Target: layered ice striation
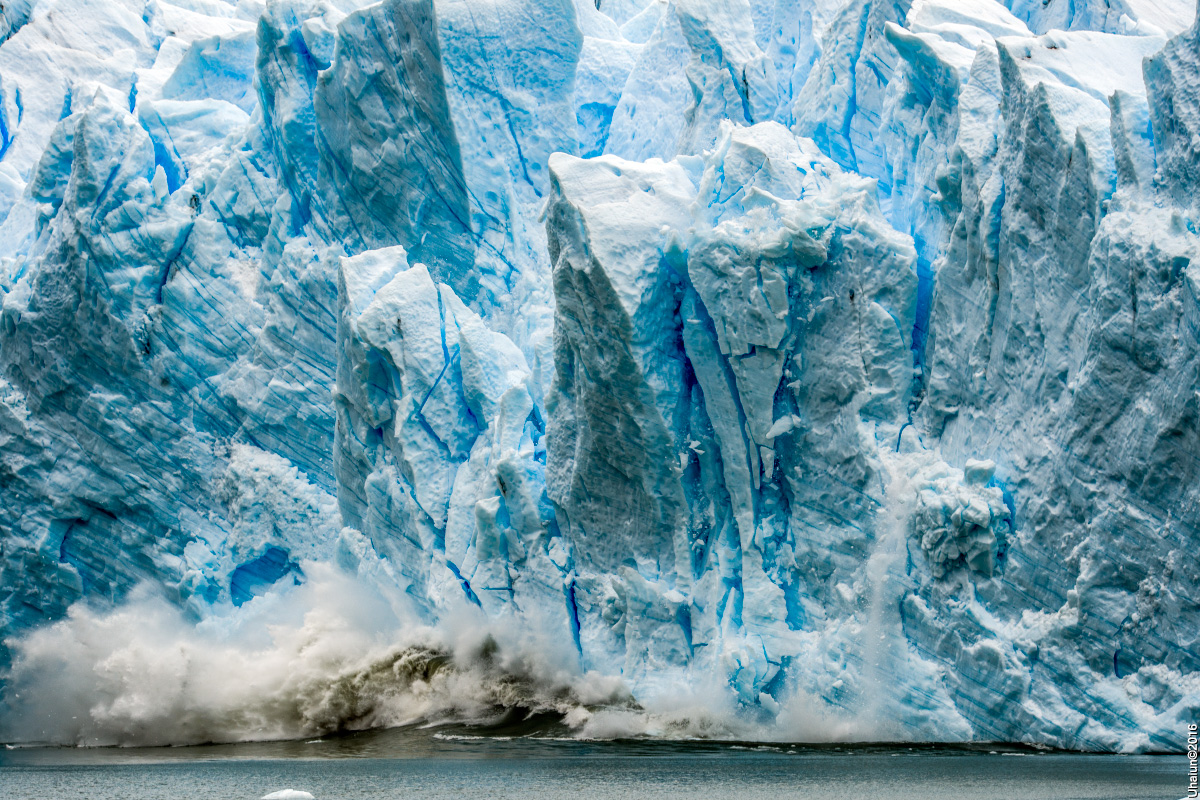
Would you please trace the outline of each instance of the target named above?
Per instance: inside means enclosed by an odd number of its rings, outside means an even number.
[[[548,637],[567,652],[568,672],[618,681],[649,712],[702,704],[777,738],[1019,741],[1089,750],[1177,750],[1200,707],[1200,149],[1200,25],[1188,2],[929,0],[383,0],[18,0],[0,8],[0,626],[9,686],[37,685],[48,640],[111,611],[103,630],[119,630],[136,587],[150,587],[204,630],[240,631],[333,568],[380,597],[404,597],[413,624],[453,632],[467,619]],[[324,726],[172,724],[172,741],[295,735],[349,723],[335,715]],[[94,714],[88,728],[55,727],[54,740],[135,742],[139,734]],[[10,739],[47,738],[21,726],[21,699],[9,691],[3,728]],[[359,715],[360,725],[416,716]]]

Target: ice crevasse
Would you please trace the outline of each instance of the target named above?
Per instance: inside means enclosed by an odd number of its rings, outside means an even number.
[[[142,742],[129,679],[88,699],[92,722],[31,730],[19,723],[54,657],[95,664],[87,680],[109,680],[116,660],[45,645],[90,615],[129,614],[131,598],[152,590],[200,630],[235,632],[330,570],[406,607],[412,625],[451,630],[464,619],[543,634],[562,648],[566,673],[610,679],[626,708],[675,708],[687,687],[768,737],[1029,742],[1085,750],[1179,750],[1200,708],[1200,144],[1200,31],[1194,7],[1179,1],[723,0],[321,0],[22,0],[0,9],[0,619],[7,738],[104,743]],[[172,728],[171,741],[298,735],[383,719],[361,710],[297,721]]]

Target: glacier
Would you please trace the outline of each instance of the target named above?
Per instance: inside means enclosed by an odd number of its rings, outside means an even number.
[[[0,739],[78,744],[154,744],[292,737],[522,709],[550,710],[584,736],[706,735],[789,740],[1004,741],[1095,751],[1181,751],[1200,700],[1200,15],[1184,0],[18,0],[0,6]]]

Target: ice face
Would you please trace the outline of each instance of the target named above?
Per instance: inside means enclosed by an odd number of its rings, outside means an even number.
[[[103,660],[71,627],[113,610],[104,630],[121,630],[135,586],[152,587],[205,629],[240,630],[335,566],[368,593],[408,598],[414,623],[453,637],[464,618],[541,637],[567,653],[552,669],[621,683],[649,713],[700,697],[763,735],[790,738],[1003,739],[1096,750],[1178,749],[1200,703],[1196,546],[1200,527],[1200,269],[1197,237],[1199,28],[1185,3],[946,2],[391,0],[368,2],[33,0],[0,10],[0,522],[0,632],[12,685],[32,686],[52,643]],[[254,737],[253,729],[190,731],[180,722],[170,737]],[[281,723],[256,735],[298,735],[310,729]]]
[[[866,430],[880,423],[897,431],[906,411],[913,367],[909,345],[916,285],[912,245],[879,217],[871,183],[851,176],[775,122],[744,129],[731,127],[705,156],[643,166],[610,157],[581,161],[558,155],[552,163],[556,190],[547,213],[556,302],[556,378],[549,405],[548,488],[573,549],[580,603],[624,617],[623,637],[613,625],[584,626],[584,663],[603,664],[624,649],[626,671],[638,675],[650,660],[702,662],[749,655],[740,689],[756,693],[775,678],[783,658],[794,658],[808,615],[797,559],[819,569],[797,529],[836,531],[838,517],[872,516],[880,469]],[[662,653],[664,626],[648,626],[628,597],[636,587],[640,594],[684,596],[670,651]],[[845,491],[816,488],[803,476],[823,473]]]

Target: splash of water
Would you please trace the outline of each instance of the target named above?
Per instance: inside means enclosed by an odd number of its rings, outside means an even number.
[[[9,675],[0,739],[11,742],[103,746],[134,746],[308,738],[336,732],[408,725],[458,724],[489,726],[514,717],[550,719],[568,736],[591,739],[643,737],[802,741],[873,739],[872,731],[852,716],[835,716],[818,700],[798,693],[774,715],[746,715],[719,686],[698,675],[674,692],[660,692],[650,707],[639,704],[619,677],[581,671],[573,650],[526,620],[520,627],[486,619],[467,605],[433,628],[418,622],[403,600],[367,588],[329,565],[305,564],[308,581],[284,594],[263,596],[227,615],[196,622],[147,588],[120,607],[103,613],[78,604],[64,620],[9,642],[16,657]]]
[[[168,602],[144,591],[119,608],[104,614],[76,605],[65,620],[10,643],[15,654],[0,737],[9,741],[88,745],[147,745],[299,738],[339,731],[447,721],[485,724],[513,708],[564,715],[588,707],[635,707],[618,680],[581,673],[571,665],[571,655],[544,637],[489,625],[466,608],[436,629],[419,624],[401,605],[366,590],[331,567],[305,566],[312,579],[285,597],[261,598],[229,618],[193,623]]]

